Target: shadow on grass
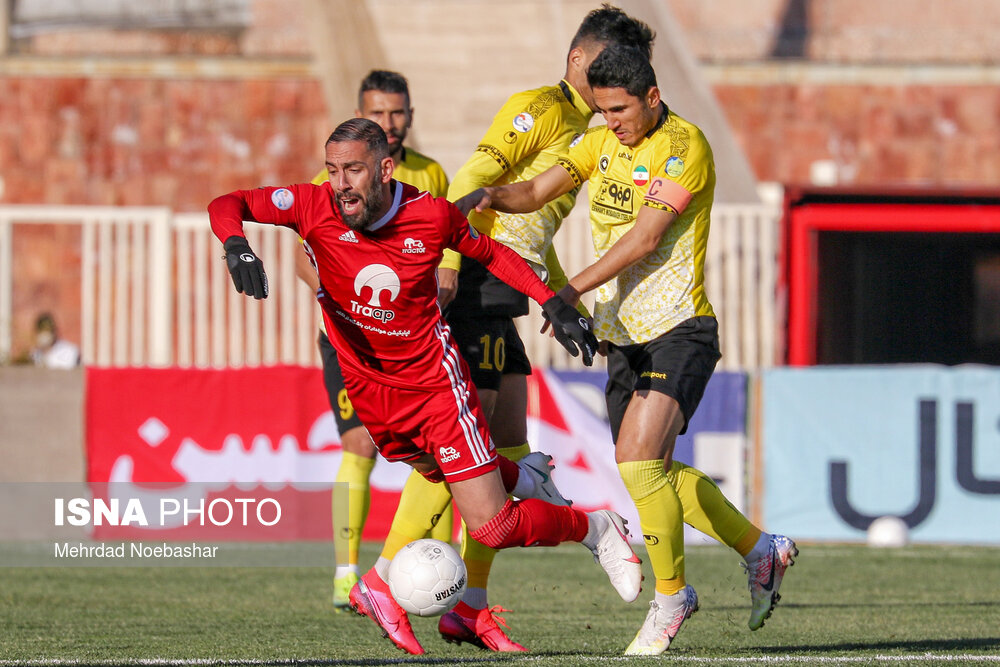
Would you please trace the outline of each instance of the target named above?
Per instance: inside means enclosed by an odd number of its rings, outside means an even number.
[[[865,609],[876,608],[900,608],[924,606],[925,602],[910,602],[900,601],[888,602],[871,601],[867,599],[860,602],[847,602],[843,603],[827,602],[813,604],[805,603],[786,602],[782,600],[775,609],[828,609],[860,607]],[[965,608],[970,607],[1000,607],[1000,600],[992,600],[990,601],[978,601],[934,602],[934,608],[955,607]],[[743,604],[735,605],[715,605],[702,607],[714,611],[733,611],[742,612],[747,610],[747,605]]]
[[[959,639],[934,639],[911,641],[852,642],[809,645],[755,646],[752,651],[772,654],[809,653],[813,652],[827,654],[832,651],[884,651],[921,652],[972,651],[1000,650],[1000,637],[989,638]]]
[[[95,665],[101,667],[133,667],[137,665],[157,667],[336,667],[360,667],[401,664],[414,665],[463,665],[496,664],[510,661],[502,656],[489,656],[465,658],[457,657],[402,656],[395,658],[379,657],[343,659],[295,659],[273,660],[179,659],[175,660],[165,659],[110,660],[106,661],[72,660],[50,662],[43,660],[28,663],[38,665]]]

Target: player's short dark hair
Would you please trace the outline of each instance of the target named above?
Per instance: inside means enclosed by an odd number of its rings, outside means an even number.
[[[652,47],[656,33],[644,22],[629,16],[623,10],[606,2],[599,8],[591,11],[583,20],[571,42],[570,51],[586,42],[597,42],[605,45],[620,44],[632,46],[644,52],[647,60],[651,59]]]
[[[396,72],[384,70],[371,70],[361,82],[358,94],[358,109],[363,109],[363,96],[365,92],[374,90],[387,93],[405,94],[407,107],[410,103],[410,97],[408,87],[408,82],[404,76]]]
[[[634,47],[612,44],[605,48],[591,64],[587,72],[588,84],[593,88],[624,88],[629,95],[641,98],[653,87],[657,85],[655,73],[649,61],[641,50]]]
[[[360,141],[365,143],[367,149],[372,153],[377,161],[389,156],[389,151],[387,139],[385,133],[377,123],[365,118],[352,118],[341,123],[328,138],[326,144],[353,141]]]

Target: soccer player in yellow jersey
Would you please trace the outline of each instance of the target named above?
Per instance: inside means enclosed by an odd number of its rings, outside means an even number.
[[[655,596],[645,621],[625,654],[659,654],[666,650],[685,619],[698,609],[698,596],[685,581],[682,522],[686,522],[738,551],[745,558],[752,605],[749,626],[753,631],[762,626],[777,601],[780,581],[798,550],[789,538],[762,532],[731,505],[708,475],[672,459],[676,436],[684,432],[720,356],[716,318],[704,288],[704,265],[715,181],[714,163],[710,147],[701,131],[662,103],[652,68],[641,50],[611,45],[588,68],[588,80],[607,125],[589,130],[559,163],[531,181],[476,191],[456,204],[463,210],[492,208],[510,212],[532,210],[589,180],[591,223],[597,261],[572,278],[559,294],[574,304],[581,294],[596,288],[595,333],[607,348],[609,380],[605,391],[620,473],[637,509],[656,581]]]
[[[523,181],[547,170],[566,154],[572,141],[586,130],[594,112],[593,96],[586,80],[586,68],[608,43],[627,43],[650,53],[654,35],[647,25],[606,4],[585,16],[570,45],[564,78],[556,84],[512,94],[496,115],[470,159],[455,175],[447,196],[454,200],[482,186]],[[531,451],[526,439],[527,377],[532,368],[512,319],[528,313],[527,299],[471,260],[447,251],[438,278],[445,294],[460,266],[456,298],[449,304],[445,315],[469,368],[499,453],[534,468],[541,476],[549,475],[550,456]],[[515,250],[557,291],[567,280],[552,248],[552,238],[576,200],[575,188],[534,211],[513,215],[487,211],[470,216],[470,222],[479,230]],[[461,603],[439,620],[439,633],[450,642],[467,642],[494,651],[525,651],[524,647],[508,638],[496,622],[498,607],[490,608],[487,597],[487,582],[495,551],[470,539],[463,530],[462,554],[468,569],[468,589]],[[420,475],[410,475],[382,555],[386,559],[426,530],[429,516],[440,513],[448,489],[433,489]],[[569,504],[556,491],[550,502]]]
[[[341,437],[343,454],[336,481],[348,484],[348,521],[346,526],[339,526],[335,512],[334,527],[337,566],[334,577],[334,607],[339,610],[348,610],[350,590],[358,580],[358,558],[361,536],[371,501],[369,478],[375,463],[376,446],[356,414],[345,389],[336,353],[325,333],[321,328],[318,339],[323,365],[324,382]],[[393,178],[427,191],[436,197],[445,197],[448,187],[447,177],[440,164],[403,144],[414,117],[406,79],[396,72],[373,70],[360,83],[356,117],[365,117],[377,123],[386,134],[394,167]],[[430,520],[434,528],[429,533],[436,538],[450,542],[453,528],[450,508],[446,501]],[[318,276],[305,251],[297,259],[297,274],[316,291],[319,287]],[[311,181],[319,186],[329,178],[325,168]],[[427,483],[428,487],[441,486]]]

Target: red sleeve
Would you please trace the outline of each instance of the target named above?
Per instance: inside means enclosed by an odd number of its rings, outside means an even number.
[[[541,304],[556,295],[537,276],[525,260],[512,250],[502,244],[475,230],[457,208],[449,202],[448,207],[450,216],[451,232],[450,248],[483,264],[485,268],[509,285]]]
[[[223,242],[232,235],[245,236],[243,229],[243,220],[279,225],[289,227],[300,233],[301,211],[305,210],[303,201],[307,193],[302,186],[293,185],[285,187],[265,187],[252,190],[238,190],[216,198],[207,206],[213,232]]]

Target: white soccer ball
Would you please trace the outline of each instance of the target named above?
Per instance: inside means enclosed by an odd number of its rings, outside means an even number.
[[[435,539],[426,538],[413,541],[402,548],[391,561],[388,572],[388,582],[391,593],[400,606],[409,613],[421,616],[438,616],[450,610],[461,600],[467,585],[467,572],[465,564],[455,549],[446,543]]]
[[[872,547],[903,547],[909,543],[909,530],[907,524],[900,518],[896,516],[883,516],[874,520],[869,526],[867,532],[867,544]]]

